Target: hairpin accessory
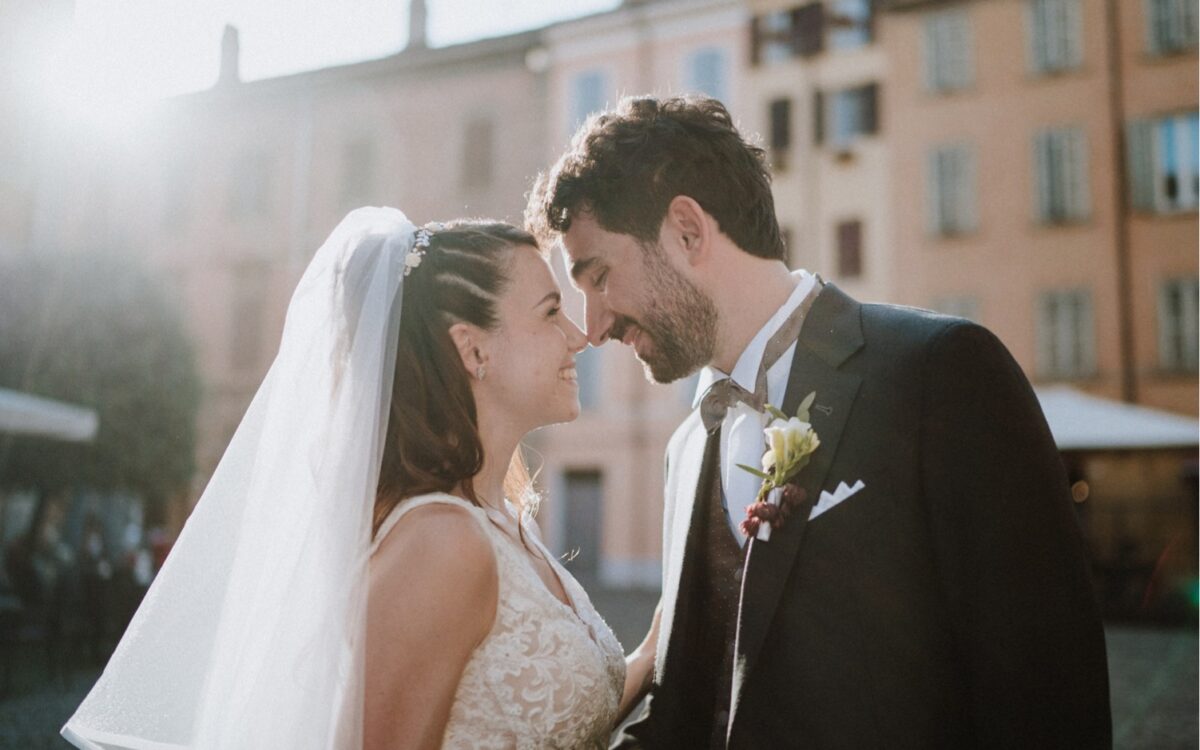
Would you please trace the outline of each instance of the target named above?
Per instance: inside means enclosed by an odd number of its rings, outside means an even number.
[[[406,277],[416,268],[420,265],[429,247],[432,234],[429,228],[425,227],[421,227],[416,231],[412,249],[405,258],[404,276]]]

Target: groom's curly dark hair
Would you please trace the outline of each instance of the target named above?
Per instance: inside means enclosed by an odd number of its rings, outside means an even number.
[[[691,95],[662,99],[646,96],[624,98],[615,109],[590,116],[573,137],[570,147],[550,170],[539,175],[529,197],[525,215],[526,228],[544,241],[568,230],[579,212],[587,212],[607,231],[631,235],[646,245],[655,245],[670,201],[681,194],[692,198],[717,221],[722,232],[747,253],[764,258],[785,259],[785,251],[776,216],[764,150],[742,138],[724,104],[713,98]]]

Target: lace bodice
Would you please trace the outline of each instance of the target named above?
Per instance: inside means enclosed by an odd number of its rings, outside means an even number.
[[[372,553],[398,520],[409,511],[430,503],[451,503],[466,508],[478,519],[492,543],[497,563],[499,590],[496,620],[489,634],[474,652],[462,674],[443,739],[443,748],[464,749],[605,748],[617,711],[625,676],[624,652],[609,627],[596,612],[583,588],[546,550],[528,523],[526,537],[554,568],[574,608],[565,605],[547,589],[524,549],[489,520],[485,511],[453,496],[439,494],[412,498],[400,504],[383,523],[371,548]]]

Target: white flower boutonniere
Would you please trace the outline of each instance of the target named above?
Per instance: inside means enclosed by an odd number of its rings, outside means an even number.
[[[739,468],[751,473],[763,480],[755,502],[746,509],[747,517],[741,524],[742,533],[768,542],[772,528],[781,527],[793,508],[805,499],[805,491],[792,481],[809,462],[811,456],[820,445],[819,437],[811,425],[809,411],[815,399],[813,391],[802,402],[793,418],[768,403],[765,408],[773,419],[764,430],[767,448],[763,456],[761,470],[738,463]]]

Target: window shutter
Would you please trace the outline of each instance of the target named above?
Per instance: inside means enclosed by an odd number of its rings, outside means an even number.
[[[1078,321],[1077,334],[1079,338],[1079,358],[1077,375],[1092,375],[1096,369],[1096,348],[1094,310],[1090,290],[1082,290],[1077,292],[1078,310]]]
[[[770,118],[770,145],[772,149],[787,149],[791,144],[791,99],[778,99],[772,101],[769,106]]]
[[[1037,364],[1036,368],[1038,373],[1043,376],[1052,376],[1055,372],[1055,349],[1054,340],[1056,328],[1056,299],[1054,293],[1049,292],[1039,295],[1036,318]]]
[[[960,193],[961,199],[959,228],[963,231],[973,231],[978,228],[977,192],[977,168],[973,147],[963,146],[957,150],[958,161],[961,166],[958,171],[960,179]]]
[[[1082,66],[1083,51],[1082,10],[1080,0],[1064,0],[1064,26],[1065,56],[1064,61],[1067,67],[1073,69]]]
[[[1194,278],[1180,281],[1181,313],[1180,317],[1181,333],[1180,339],[1183,343],[1182,364],[1186,369],[1195,372],[1200,366],[1200,312],[1200,281]]]
[[[879,132],[879,104],[878,100],[879,90],[879,84],[874,82],[859,88],[859,95],[861,99],[861,105],[860,110],[862,119],[860,131],[865,134],[875,134]]]
[[[925,19],[923,30],[923,43],[924,83],[926,91],[936,91],[940,89],[939,65],[940,61],[939,47],[941,19],[939,16],[931,16]]]
[[[1149,55],[1157,56],[1164,52],[1164,46],[1162,42],[1162,20],[1165,9],[1165,0],[1144,0],[1144,10],[1143,17],[1145,24],[1146,42],[1146,50]]]
[[[1170,371],[1178,367],[1180,359],[1177,344],[1179,340],[1179,320],[1176,315],[1178,309],[1175,303],[1175,285],[1169,281],[1160,285],[1157,302],[1158,322],[1158,337],[1159,365],[1161,369]]]
[[[838,270],[840,278],[856,278],[862,275],[862,226],[860,220],[841,221],[837,226]]]
[[[962,88],[969,87],[973,82],[973,66],[971,46],[971,39],[969,19],[965,10],[958,10],[950,17],[949,32],[947,38],[949,49],[949,80],[954,88]]]
[[[1069,162],[1068,178],[1070,182],[1067,207],[1073,219],[1081,220],[1089,217],[1091,212],[1088,142],[1085,131],[1079,126],[1068,131],[1067,151]]]
[[[1038,220],[1043,223],[1048,223],[1053,220],[1051,154],[1048,131],[1041,131],[1035,134],[1033,144],[1033,155],[1035,182],[1035,214]]]
[[[822,90],[816,89],[813,95],[813,132],[814,144],[819,146],[824,142],[825,100]]]
[[[1128,121],[1126,125],[1127,178],[1129,182],[1131,208],[1140,211],[1154,211],[1153,133],[1151,121],[1139,119]]]
[[[943,233],[944,220],[942,209],[942,193],[944,188],[941,183],[941,172],[940,167],[941,157],[940,150],[935,148],[928,153],[926,160],[926,209],[928,230],[931,235],[938,235]]]
[[[809,57],[820,53],[823,48],[825,19],[824,2],[812,2],[793,11],[793,49],[796,54],[803,57]]]
[[[1200,10],[1195,0],[1178,0],[1180,8],[1179,26],[1185,47],[1196,47],[1200,33],[1198,26],[1198,17]]]
[[[1024,10],[1024,14],[1026,30],[1025,40],[1026,62],[1028,71],[1038,73],[1044,70],[1042,51],[1044,37],[1042,12],[1043,4],[1042,0],[1027,0]]]

